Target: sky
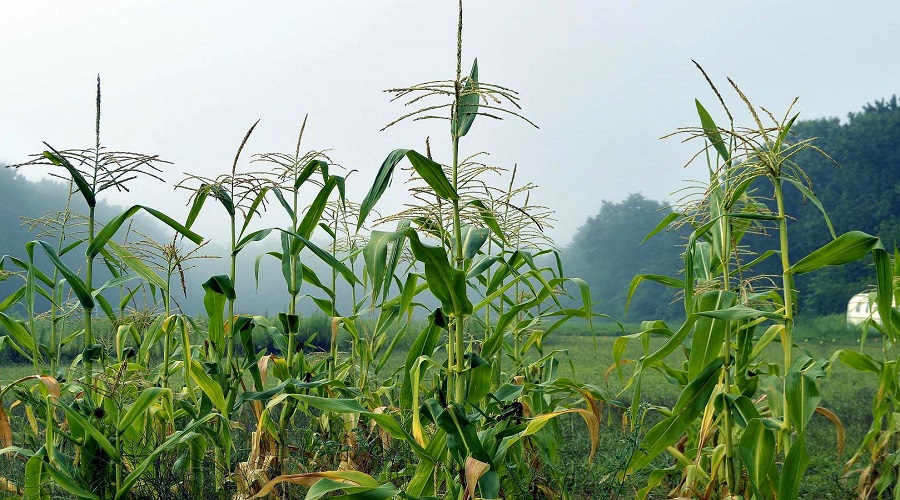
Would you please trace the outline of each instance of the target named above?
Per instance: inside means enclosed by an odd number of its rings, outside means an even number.
[[[249,125],[261,120],[243,153],[293,152],[302,118],[308,114],[304,148],[327,149],[333,161],[356,172],[348,179],[349,197],[361,201],[386,155],[395,148],[421,148],[429,136],[435,158],[449,164],[450,146],[447,121],[405,122],[381,132],[382,127],[405,112],[383,89],[455,77],[456,1],[106,1],[53,1],[5,0],[0,5],[0,162],[12,165],[43,149],[42,140],[59,149],[92,146],[96,76],[102,77],[102,142],[107,148],[153,153],[173,163],[163,173],[166,182],[137,181],[129,193],[105,192],[104,200],[123,205],[139,203],[157,207],[183,220],[187,213],[188,192],[171,188],[188,173],[212,177],[229,171],[237,148]],[[535,129],[520,121],[479,118],[461,144],[462,154],[487,151],[491,165],[518,169],[518,179],[537,184],[531,201],[554,209],[557,220],[548,234],[564,247],[587,217],[597,213],[603,200],[618,202],[636,191],[652,199],[672,201],[686,179],[702,179],[706,166],[683,167],[700,145],[659,138],[681,127],[698,125],[694,98],[700,99],[723,124],[724,116],[692,59],[699,61],[723,92],[731,76],[754,103],[781,115],[796,96],[801,118],[842,117],[869,102],[895,94],[900,86],[898,1],[883,1],[585,1],[470,0],[465,3],[463,65],[466,70],[477,56],[481,80],[518,90],[524,114],[541,128]],[[402,179],[396,179],[378,209],[388,214],[407,201]],[[224,217],[211,213],[201,215],[201,234],[224,238]],[[741,108],[733,93],[724,92],[733,110]],[[26,175],[34,179],[46,174],[32,169]]]

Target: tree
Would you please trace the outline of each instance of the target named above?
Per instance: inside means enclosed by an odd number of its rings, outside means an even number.
[[[571,243],[563,252],[567,273],[584,278],[591,286],[593,297],[598,300],[600,310],[615,317],[625,317],[625,302],[632,278],[639,274],[659,274],[672,276],[681,268],[679,244],[683,244],[682,234],[668,232],[661,233],[642,243],[643,238],[670,212],[665,203],[647,199],[640,194],[634,193],[619,203],[603,201],[599,212],[587,220],[578,230]],[[627,317],[637,320],[651,318],[663,318],[675,316],[680,310],[670,289],[651,283],[640,286],[630,304]]]

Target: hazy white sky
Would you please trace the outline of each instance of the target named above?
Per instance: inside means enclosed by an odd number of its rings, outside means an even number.
[[[60,148],[87,147],[93,140],[95,77],[100,73],[103,83],[103,143],[110,148],[156,153],[175,164],[164,173],[170,184],[140,183],[130,195],[111,195],[106,199],[120,204],[147,203],[184,218],[187,193],[170,188],[186,171],[212,177],[229,169],[240,138],[256,119],[262,119],[245,152],[292,151],[303,115],[309,113],[305,146],[332,150],[334,161],[360,171],[349,179],[351,197],[362,199],[385,155],[397,147],[421,148],[425,136],[431,136],[435,156],[448,162],[447,122],[409,122],[380,133],[380,128],[403,112],[381,89],[455,76],[455,1],[53,1],[5,0],[0,5],[0,161],[13,164],[42,149],[41,140]],[[724,89],[726,75],[734,78],[753,101],[780,114],[796,95],[802,117],[844,116],[865,103],[894,94],[900,82],[898,13],[900,2],[792,1],[525,1],[471,0],[465,3],[464,67],[478,56],[481,80],[518,89],[525,113],[541,127],[539,131],[513,120],[498,123],[480,118],[462,144],[464,152],[490,150],[492,164],[519,167],[521,178],[539,184],[535,200],[556,210],[558,221],[550,234],[563,246],[586,217],[596,213],[602,200],[619,201],[632,192],[667,201],[685,178],[703,177],[702,169],[681,169],[695,148],[657,139],[680,126],[696,124],[694,97],[714,108],[715,99],[690,60],[697,59]],[[385,197],[383,212],[399,205],[405,190],[396,181]],[[222,220],[205,216],[208,225]]]

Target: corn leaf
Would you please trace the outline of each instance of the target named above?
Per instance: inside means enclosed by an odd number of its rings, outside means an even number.
[[[751,485],[757,498],[767,498],[763,491],[770,491],[765,486],[769,473],[775,467],[776,437],[773,431],[765,427],[760,419],[754,419],[749,422],[740,439],[738,447],[738,451],[746,468]]]
[[[719,357],[707,367],[683,389],[672,410],[672,414],[651,428],[644,438],[641,449],[637,450],[627,468],[629,473],[647,466],[655,458],[678,440],[703,411],[708,402],[713,390],[718,382],[720,370],[724,362],[724,358]]]
[[[478,108],[480,97],[478,93],[478,64],[476,58],[473,63],[470,73],[464,84],[460,94],[454,119],[451,124],[451,133],[456,137],[462,137],[466,135],[470,129],[478,112]]]

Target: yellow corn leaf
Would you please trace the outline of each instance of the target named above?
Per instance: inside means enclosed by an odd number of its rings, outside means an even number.
[[[600,423],[598,418],[592,411],[580,408],[572,408],[540,415],[530,420],[525,430],[522,435],[526,436],[534,434],[546,425],[551,420],[563,414],[570,413],[577,413],[584,419],[589,431],[591,442],[591,451],[589,457],[589,462],[593,457],[599,443],[599,427]]]
[[[842,453],[845,442],[845,429],[839,417],[831,411],[823,407],[817,407],[815,411],[826,418],[833,423],[836,429],[837,433],[838,450],[837,451],[838,457]]]
[[[360,486],[372,488],[377,488],[380,484],[370,476],[362,472],[349,470],[345,471],[329,471],[299,474],[290,474],[278,476],[269,481],[253,498],[260,498],[265,496],[280,483],[286,482],[303,486],[310,487],[322,479],[327,479],[352,486]]]
[[[464,499],[467,500],[475,498],[475,490],[479,478],[483,475],[490,469],[490,465],[488,463],[482,462],[470,456],[466,458],[464,469],[465,468],[466,489]]]
[[[13,446],[11,427],[7,414],[0,401],[0,447],[4,448]]]

